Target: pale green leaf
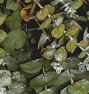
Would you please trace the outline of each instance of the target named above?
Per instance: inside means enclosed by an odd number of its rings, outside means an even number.
[[[39,29],[46,29],[50,26],[51,22],[51,19],[47,19],[40,25]]]
[[[31,60],[33,61],[27,62],[25,63],[20,65],[20,67],[24,72],[29,73],[35,73],[40,71],[42,67],[43,63],[47,62],[47,61],[41,58],[42,59]]]
[[[7,17],[7,19],[5,21],[6,25],[12,30],[16,30],[21,29],[21,18],[19,12],[19,10],[18,10],[14,12],[13,12],[11,16]]]
[[[6,39],[7,37],[7,33],[3,30],[0,29],[0,43]]]
[[[79,26],[75,25],[73,25],[67,30],[68,31],[64,34],[69,37],[69,36],[73,36],[79,32]]]
[[[15,30],[10,32],[9,31],[7,39],[4,41],[3,41],[2,45],[3,43],[4,48],[8,51],[12,50],[13,52],[15,48],[16,49],[20,49],[24,46],[26,38],[26,33],[23,31],[19,30]]]
[[[18,68],[18,61],[12,56],[5,56],[4,59],[4,61],[6,65],[10,71],[16,71]]]
[[[88,21],[87,17],[83,16],[80,16],[75,19],[76,20],[84,22],[87,22]]]
[[[69,94],[67,90],[69,88],[67,87],[63,89],[60,94]]]
[[[73,53],[75,50],[77,46],[77,40],[75,39],[73,39],[69,41],[66,45],[66,47],[67,51]]]
[[[85,0],[74,0],[72,4],[71,3],[71,7],[75,8],[73,9],[78,9],[82,6],[84,2],[83,1]]]
[[[49,37],[46,32],[43,32],[40,37],[38,44],[38,49],[44,45],[47,41],[49,38]]]
[[[48,73],[47,71],[45,75],[41,74],[34,78],[30,81],[30,86],[33,88],[45,87],[44,86],[49,84],[50,86],[53,82],[53,81],[57,79],[58,78],[58,74],[57,73],[53,71],[49,71]]]
[[[82,80],[80,80],[74,84],[70,85],[68,89],[69,94],[87,94],[89,90],[89,81],[88,81],[84,79]]]
[[[5,0],[0,0],[0,4],[2,4],[4,1]]]
[[[79,54],[79,58],[83,58],[87,56],[87,53],[84,51]]]
[[[67,57],[67,52],[65,48],[63,47],[59,48],[54,54],[54,57],[56,61],[64,61]]]
[[[0,25],[2,25],[6,19],[7,15],[8,14],[4,14],[0,13]]]
[[[49,5],[45,5],[38,13],[37,11],[37,15],[36,15],[39,20],[44,20],[48,15],[49,14],[53,14],[54,12],[54,7],[53,6],[48,4]]]
[[[64,34],[65,26],[64,24],[60,24],[54,28],[51,33],[52,37],[59,39],[57,38],[59,38]]]
[[[53,59],[53,55],[55,51],[55,48],[47,48],[42,55],[42,56],[48,60],[49,60]]]
[[[81,40],[79,43],[79,46],[85,48],[89,45],[89,40],[87,39],[83,39],[85,40]]]
[[[87,57],[83,62],[83,64],[89,64],[89,57]]]
[[[5,55],[5,50],[2,48],[0,48],[0,57],[6,56]]]
[[[19,7],[19,3],[14,1],[15,0],[8,0],[6,4],[6,8],[11,10],[15,10],[14,11],[18,9]]]

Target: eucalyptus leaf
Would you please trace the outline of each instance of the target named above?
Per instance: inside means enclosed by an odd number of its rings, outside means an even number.
[[[2,48],[0,48],[0,57],[6,56],[5,55],[5,50]]]
[[[16,71],[17,70],[19,66],[18,65],[18,61],[12,56],[5,56],[4,59],[4,61],[6,65],[10,71]]]
[[[62,23],[64,19],[63,15],[59,15],[54,21],[55,24],[58,25]]]
[[[54,0],[50,3],[53,5],[58,5],[60,2],[60,0]]]
[[[0,25],[2,25],[6,19],[7,15],[8,14],[4,14],[0,13]]]
[[[51,33],[52,37],[59,39],[57,38],[59,38],[64,34],[65,26],[64,24],[60,24],[54,28]]]
[[[54,54],[54,57],[56,61],[64,61],[67,57],[67,52],[65,48],[63,47],[59,48]]]
[[[60,94],[69,94],[67,90],[69,88],[67,87],[63,89]]]
[[[46,32],[43,32],[40,37],[38,44],[38,49],[44,45],[47,41],[49,38],[49,37]]]
[[[53,86],[58,89],[60,89],[62,87],[63,88],[66,84],[67,86],[67,84],[70,80],[70,79],[75,77],[75,75],[71,73],[66,72],[69,70],[62,72],[56,80],[56,81],[53,82]]]
[[[71,7],[75,8],[73,9],[78,9],[83,5],[84,1],[85,0],[74,0],[72,4],[71,3]]]
[[[0,29],[0,43],[6,39],[7,37],[7,33],[3,30]]]
[[[88,81],[84,79],[82,80],[81,80],[72,85],[69,86],[68,91],[70,94],[87,94],[89,91],[89,81]]]
[[[55,9],[54,8],[53,6],[48,4],[49,5],[45,5],[38,13],[37,11],[37,15],[36,15],[39,20],[44,20],[48,15],[49,14],[53,14]]]
[[[8,0],[6,4],[6,8],[11,10],[15,10],[14,11],[18,9],[19,7],[19,3],[14,1],[15,0]]]
[[[5,0],[0,0],[0,4],[2,4],[4,1]]]
[[[87,17],[83,16],[80,16],[76,18],[76,20],[84,22],[87,22],[88,21]]]
[[[7,19],[5,21],[6,25],[12,30],[16,30],[21,29],[21,18],[19,12],[19,10],[17,10],[10,15],[12,16],[7,17]]]
[[[79,46],[85,48],[89,45],[89,40],[87,39],[83,40],[82,39],[79,43]]]
[[[10,32],[9,31],[7,39],[2,43],[4,47],[7,51],[11,51],[10,50],[14,51],[14,49],[20,49],[24,46],[26,38],[26,33],[23,31],[19,30],[15,30]]]
[[[84,60],[83,64],[88,64],[89,62],[89,57],[88,57]]]
[[[34,73],[38,72],[42,69],[43,63],[47,62],[47,61],[41,58],[42,59],[31,60],[33,61],[27,62],[25,63],[20,65],[20,67],[24,72],[29,73]]]
[[[69,37],[72,36],[73,36],[79,32],[79,26],[75,25],[71,26],[65,34],[65,35]]]
[[[42,55],[42,56],[48,60],[49,60],[53,59],[53,55],[55,51],[55,48],[47,48]]]
[[[73,39],[69,41],[66,45],[66,47],[67,51],[73,53],[75,50],[77,46],[77,40],[75,39]]]
[[[32,88],[36,88],[43,87],[49,84],[49,85],[53,84],[51,83],[58,78],[58,74],[55,73],[57,72],[51,71],[48,72],[47,71],[45,75],[41,74],[34,78],[30,81],[30,85]]]
[[[79,54],[79,58],[83,58],[87,56],[87,53],[84,51]]]
[[[79,80],[79,81],[74,83],[74,84],[68,86],[61,91],[61,94],[87,94],[89,91],[89,81],[88,81],[84,79],[83,80]]]
[[[46,29],[50,26],[51,22],[51,21],[50,17],[49,19],[47,19],[40,25],[39,29]]]

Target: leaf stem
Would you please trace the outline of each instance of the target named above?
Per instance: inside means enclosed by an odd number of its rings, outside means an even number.
[[[22,4],[23,7],[27,7],[26,6],[21,0],[16,1],[19,2],[21,4]]]

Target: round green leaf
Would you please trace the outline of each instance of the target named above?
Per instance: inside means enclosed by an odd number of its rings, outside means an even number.
[[[53,57],[54,51],[55,53],[55,48],[47,48],[42,55],[42,56],[48,60],[51,60]]]
[[[20,49],[24,46],[26,38],[26,33],[24,31],[18,30],[17,31],[15,30],[10,32],[9,31],[7,39],[2,43],[5,49],[8,51],[12,50],[13,51],[15,49]]]
[[[53,71],[49,71],[48,73],[47,71],[45,75],[41,74],[34,78],[30,81],[30,86],[33,88],[37,88],[47,86],[49,83],[49,85],[53,83],[52,82],[56,80],[58,76],[58,74],[57,73]]]
[[[58,26],[53,29],[51,33],[52,37],[59,39],[57,38],[59,38],[64,34],[65,26],[64,24],[59,24]]]
[[[4,22],[7,16],[7,14],[4,14],[0,13],[0,24],[1,26]]]
[[[89,40],[87,39],[83,39],[85,40],[81,40],[79,43],[79,47],[81,47],[86,48],[89,44]]]
[[[6,65],[10,71],[16,71],[18,68],[18,61],[12,56],[5,56],[4,59],[4,61]]]
[[[36,15],[39,20],[44,20],[48,15],[49,14],[53,14],[54,12],[54,7],[53,6],[48,4],[49,5],[45,5],[37,14],[38,15]]]
[[[11,29],[9,30],[16,30],[21,29],[21,18],[19,12],[19,10],[17,10],[10,15],[12,16],[8,16],[6,20],[5,21],[6,25]]]
[[[41,58],[41,59],[32,60],[32,61],[25,63],[20,65],[20,67],[24,72],[29,73],[35,73],[40,71],[42,67],[43,63],[47,62],[47,61]]]
[[[89,90],[89,81],[88,81],[84,79],[82,80],[81,80],[72,85],[69,86],[68,90],[69,94],[88,94]]]
[[[5,50],[2,48],[0,48],[0,57],[6,56],[5,55]]]
[[[79,54],[79,58],[83,58],[87,56],[87,53],[84,51]]]
[[[69,36],[73,36],[77,33],[79,32],[79,26],[75,25],[74,25],[72,26],[71,26],[65,34],[65,35],[69,37]]]
[[[75,39],[73,39],[69,41],[66,45],[66,47],[67,51],[73,53],[75,50],[77,46],[77,40]]]
[[[57,60],[55,61],[62,61],[66,59],[67,57],[67,52],[64,47],[59,48],[54,54],[54,58]]]
[[[71,8],[72,6],[74,9],[78,9],[83,5],[83,1],[85,0],[73,0],[75,1],[71,4]]]
[[[8,0],[6,4],[6,8],[11,10],[15,10],[14,11],[19,8],[19,3],[18,2],[14,2],[14,0]]]
[[[0,30],[0,43],[6,39],[7,35],[7,34],[4,30]]]
[[[46,29],[50,26],[51,22],[51,19],[47,19],[40,25],[39,29]]]
[[[43,32],[40,37],[38,44],[38,49],[44,45],[47,41],[49,38],[49,37],[46,32]]]

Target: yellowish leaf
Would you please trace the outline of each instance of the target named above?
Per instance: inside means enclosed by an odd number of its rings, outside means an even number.
[[[73,39],[69,41],[66,46],[67,51],[73,53],[75,50],[77,46],[76,43],[77,45],[77,40],[75,39]]]
[[[52,37],[59,39],[57,38],[59,38],[64,34],[65,26],[64,24],[59,24],[58,26],[53,29],[51,33]]]

